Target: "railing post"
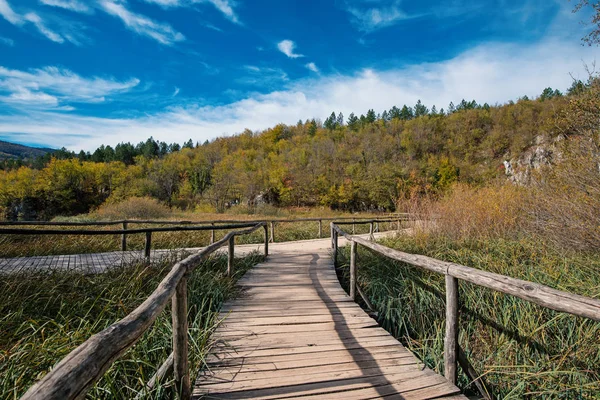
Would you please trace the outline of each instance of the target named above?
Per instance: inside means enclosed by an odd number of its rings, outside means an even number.
[[[333,226],[333,222],[331,222],[330,225],[330,232],[331,244],[331,248],[333,249],[335,248],[334,241],[334,236],[335,232]]]
[[[397,231],[399,232],[401,229],[401,224],[400,219],[398,219],[397,224]]]
[[[215,241],[215,229],[212,229],[211,232],[210,244],[213,244]],[[215,224],[214,221],[213,223],[212,221],[211,226],[213,226],[214,228]]]
[[[269,244],[268,227],[266,223],[265,224],[263,227],[264,229],[264,247],[265,245],[264,253],[265,257],[267,257],[269,253]]]
[[[338,256],[338,232],[336,231],[334,231],[333,240],[333,244],[334,244],[333,248],[334,256],[334,266],[338,265],[337,264]]]
[[[187,400],[191,398],[191,390],[188,361],[188,331],[187,308],[187,276],[184,276],[179,283],[172,299],[172,315],[173,337],[173,368],[176,390],[181,400]]]
[[[356,262],[357,252],[357,243],[353,240],[351,241],[350,262],[350,296],[353,301],[355,301],[356,295],[357,268]]]
[[[355,218],[353,218],[352,221],[353,221],[352,228],[352,234],[355,234],[355,226],[354,221],[355,223]]]
[[[457,384],[457,365],[458,333],[459,314],[458,313],[458,279],[446,274],[445,278],[446,288],[446,325],[444,345],[444,354],[445,378],[453,384]]]
[[[270,228],[271,232],[270,241],[271,243],[275,243],[275,226],[274,221],[270,221]]]
[[[376,222],[375,225],[375,232],[379,232],[380,231],[379,228],[379,222]]]
[[[374,223],[372,222],[370,223],[369,238],[370,240],[374,240]]]
[[[322,238],[322,220],[319,220],[318,223],[318,238]]]
[[[146,231],[145,249],[144,252],[145,257],[148,259],[150,258],[151,250],[152,235],[152,231]]]
[[[227,272],[227,276],[230,277],[232,276],[233,272],[234,250],[234,246],[235,236],[233,236],[229,239],[228,248],[228,257]]]
[[[127,234],[125,233],[123,233],[121,237],[121,248],[123,252],[126,251],[127,247]],[[128,223],[125,221],[124,220],[122,224],[123,230],[124,231],[126,231],[128,226]]]

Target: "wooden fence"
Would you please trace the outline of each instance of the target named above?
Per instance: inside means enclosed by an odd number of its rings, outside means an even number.
[[[482,395],[489,399],[491,395],[484,382],[471,366],[458,344],[459,322],[459,296],[458,279],[523,299],[546,308],[600,321],[600,300],[553,289],[547,286],[440,260],[425,256],[401,252],[348,233],[341,229],[339,225],[348,225],[348,222],[332,222],[330,226],[334,259],[337,259],[338,239],[340,235],[347,239],[350,243],[350,296],[355,300],[357,290],[370,308],[372,308],[367,297],[362,292],[357,284],[357,268],[356,257],[358,244],[386,257],[437,273],[445,276],[446,294],[446,317],[444,347],[444,368],[446,378],[455,385],[457,381],[457,362],[461,367],[465,373],[476,385]]]
[[[172,367],[176,388],[181,398],[190,398],[191,392],[188,359],[187,283],[188,276],[195,266],[221,247],[228,245],[228,275],[233,273],[234,237],[249,234],[263,227],[265,231],[265,255],[268,255],[267,223],[261,222],[256,224],[246,224],[248,229],[228,232],[225,237],[200,251],[175,264],[151,295],[139,306],[124,318],[87,340],[70,353],[43,378],[26,392],[22,399],[82,399],[93,385],[124,352],[135,344],[156,319],[171,299],[172,306],[173,336],[173,352],[147,385],[152,386]],[[153,228],[154,231],[165,228]]]
[[[0,225],[11,226],[110,226],[123,224],[123,229],[115,230],[0,228],[0,234],[39,235],[122,235],[123,250],[126,249],[126,234],[146,233],[145,256],[150,257],[151,237],[153,232],[194,231],[207,230],[213,231],[210,245],[198,252],[175,264],[171,270],[154,291],[142,304],[124,318],[97,334],[91,337],[61,360],[51,371],[25,393],[22,399],[82,399],[93,385],[124,352],[135,344],[151,326],[170,300],[172,304],[173,351],[146,385],[146,389],[151,389],[172,369],[177,390],[180,398],[187,399],[191,397],[191,388],[188,363],[187,281],[189,274],[197,264],[222,247],[228,245],[228,260],[227,273],[230,277],[233,273],[234,241],[236,236],[251,234],[262,227],[264,231],[264,254],[268,255],[270,241],[274,241],[274,223],[289,223],[311,221],[319,221],[319,236],[322,236],[322,222],[334,218],[303,218],[305,219],[262,221],[230,221],[210,222],[211,225],[195,226],[193,221],[144,221],[134,220],[84,223],[62,222],[2,222]],[[347,218],[347,223],[351,225],[369,223],[371,238],[379,223],[388,222],[397,222],[400,230],[402,221],[406,220],[408,215],[366,220]],[[129,224],[156,224],[179,225],[171,227],[146,227],[130,230]],[[221,240],[214,242],[214,230],[247,229],[229,232]],[[269,224],[271,228],[271,236],[268,231]]]
[[[367,220],[363,218],[349,217],[335,218],[329,217],[288,219],[254,220],[195,221],[184,220],[180,221],[144,220],[95,221],[85,222],[56,222],[34,221],[0,221],[0,231],[0,235],[100,235],[121,235],[121,251],[127,251],[127,234],[145,233],[146,237],[144,250],[147,258],[150,254],[153,232],[200,231],[211,230],[210,243],[215,243],[215,231],[240,228],[261,223],[267,224],[270,228],[268,242],[275,243],[276,236],[275,229],[277,224],[286,223],[311,222],[318,222],[317,238],[323,238],[323,221],[346,221],[352,224],[352,233],[355,233],[355,225],[367,223],[372,221],[370,234],[379,230],[378,226],[379,222],[392,222],[397,223],[397,229],[401,230],[401,223],[409,220],[409,214],[403,213],[394,215]],[[114,226],[121,225],[122,229],[114,230],[71,229],[67,230],[45,228],[49,227],[85,227]],[[131,225],[143,225],[176,225],[172,227],[147,227],[131,229]],[[1,228],[3,226],[13,227],[18,226],[30,226],[43,228]],[[211,224],[202,226],[198,224]]]

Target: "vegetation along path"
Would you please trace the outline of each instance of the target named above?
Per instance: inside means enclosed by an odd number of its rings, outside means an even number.
[[[384,397],[408,399],[463,398],[458,388],[429,369],[353,302],[339,284],[329,250],[330,239],[284,245],[274,248],[268,260],[247,273],[238,283],[242,288],[242,295],[222,306],[221,317],[225,319],[215,335],[216,343],[207,361],[208,366],[197,379],[194,390],[194,398],[245,398],[260,399],[293,398],[310,395],[312,399],[368,399]]]

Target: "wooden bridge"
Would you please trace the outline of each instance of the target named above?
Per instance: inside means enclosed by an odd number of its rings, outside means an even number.
[[[548,287],[418,255],[408,254],[382,246],[362,236],[348,234],[341,227],[349,222],[331,223],[331,240],[290,244],[269,253],[268,223],[260,222],[243,230],[229,232],[225,237],[177,263],[148,299],[125,318],[90,338],[67,356],[25,394],[21,399],[70,399],[83,398],[88,389],[97,381],[116,359],[135,343],[151,325],[168,303],[172,302],[173,330],[173,352],[146,386],[150,389],[171,370],[180,398],[271,399],[308,397],[312,399],[371,399],[385,397],[403,399],[464,398],[456,386],[458,364],[475,383],[484,397],[491,398],[482,379],[474,372],[458,345],[458,278],[463,280],[524,299],[549,308],[600,321],[600,301],[552,289]],[[358,244],[384,255],[446,276],[446,324],[444,348],[444,377],[428,369],[353,301],[362,293],[356,283],[356,252]],[[206,367],[192,385],[188,362],[187,281],[190,269],[223,246],[228,246],[229,258],[228,273],[233,269],[234,237],[251,233],[261,228],[265,229],[264,251],[268,259],[245,275],[238,283],[243,290],[241,296],[225,304],[220,312],[224,321],[215,334],[216,344],[206,362]],[[338,248],[346,241],[350,242],[350,293],[346,294],[339,284],[334,267]]]

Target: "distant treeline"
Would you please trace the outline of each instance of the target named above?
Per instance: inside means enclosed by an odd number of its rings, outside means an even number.
[[[444,110],[430,109],[419,101],[414,107],[393,107],[380,113],[370,110],[362,116],[333,114],[323,122],[313,119],[290,126],[282,124],[258,133],[247,130],[238,135],[195,144],[191,139],[181,147],[150,139],[135,146],[129,143],[100,147],[92,153],[81,152],[77,154],[63,149],[20,168],[0,171],[0,213],[7,218],[50,218],[56,215],[69,215],[87,212],[105,202],[118,202],[131,197],[152,196],[169,205],[185,209],[201,208],[222,211],[228,204],[265,202],[279,206],[308,206],[321,205],[344,210],[394,210],[400,200],[422,195],[440,194],[452,183],[458,181],[480,184],[504,175],[502,161],[520,154],[540,135],[557,135],[556,117],[572,99],[585,92],[591,83],[576,81],[565,95],[548,87],[535,101],[524,97],[515,102],[493,106],[465,100]]]

